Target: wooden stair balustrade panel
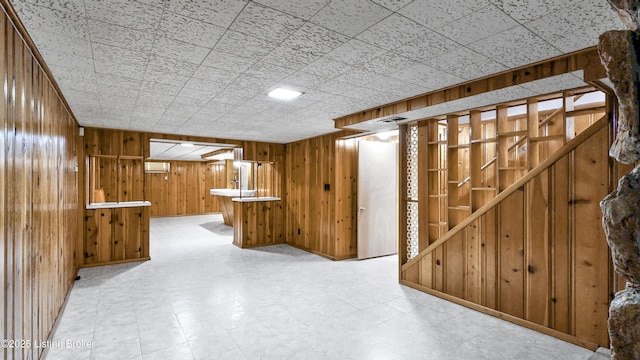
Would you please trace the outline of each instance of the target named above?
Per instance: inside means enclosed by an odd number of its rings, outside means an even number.
[[[423,291],[593,350],[600,346],[609,347],[607,328],[608,306],[612,290],[619,286],[612,271],[610,256],[601,222],[599,202],[611,189],[613,177],[620,166],[607,157],[611,131],[608,119],[605,115],[479,208],[401,266],[401,283]]]

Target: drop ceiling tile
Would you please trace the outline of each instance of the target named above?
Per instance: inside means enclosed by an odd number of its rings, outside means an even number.
[[[234,69],[224,69],[202,65],[200,65],[193,75],[194,78],[202,79],[207,80],[211,80],[223,78],[224,79],[230,79],[232,80],[237,77],[240,73],[232,71]]]
[[[230,29],[260,38],[273,42],[279,43],[283,41],[304,24],[304,20],[298,18],[264,6],[253,2],[249,2],[230,27]]]
[[[184,89],[187,89],[201,91],[216,94],[222,90],[234,80],[230,78],[225,78],[222,76],[217,79],[205,80],[204,79],[192,78],[184,85]]]
[[[21,6],[26,3],[47,8],[58,11],[74,14],[78,16],[85,16],[84,0],[23,0],[19,1],[15,0],[11,0],[12,6],[17,10]]]
[[[162,14],[163,6],[154,6],[131,0],[127,1],[119,0],[104,0],[100,1],[85,1],[85,6],[88,18],[127,27],[135,30],[152,31],[156,30]]]
[[[343,93],[342,95],[347,96],[351,98],[362,99],[366,99],[373,98],[380,99],[385,97],[384,91],[379,89],[375,89],[363,87],[356,87],[352,89]]]
[[[41,55],[46,59],[46,64],[50,67],[66,67],[81,71],[86,71],[90,72],[94,70],[93,59],[89,57],[75,56],[71,56],[65,53],[50,49],[44,49],[40,51]]]
[[[225,28],[229,26],[248,2],[245,0],[209,0],[205,1],[199,0],[173,0],[166,3],[165,11],[169,11]]]
[[[181,76],[181,75],[173,73],[169,73],[155,70],[150,70],[148,67],[144,75],[144,80],[161,84],[164,84],[176,86],[184,86],[190,79],[190,77]]]
[[[120,76],[130,78],[134,78],[140,80],[144,77],[145,68],[143,65],[135,63],[117,63],[109,61],[104,61],[96,60],[94,62],[95,72],[98,74],[107,74],[116,76]]]
[[[443,36],[431,30],[427,30],[424,35],[400,46],[393,50],[393,52],[413,60],[421,62],[427,61],[443,54],[457,49],[461,45],[454,41]]]
[[[353,37],[375,24],[393,13],[382,7],[367,0],[340,1],[334,0],[326,6],[311,18],[311,22],[348,36]]]
[[[322,54],[326,54],[336,48],[348,41],[350,38],[337,32],[325,28],[312,23],[307,22],[297,30],[283,42],[283,45],[299,50]]]
[[[522,87],[535,93],[535,95],[545,94],[568,89],[586,86],[588,85],[582,81],[582,76],[581,72],[574,72],[548,78],[525,83],[520,85]]]
[[[454,41],[465,45],[487,37],[518,26],[518,23],[496,7],[491,4],[451,23],[445,26],[441,27],[438,31]]]
[[[183,77],[191,77],[195,72],[198,68],[199,65],[192,63],[164,57],[152,54],[149,58],[147,66],[147,74],[154,73],[161,73],[174,74]]]
[[[51,69],[54,77],[61,86],[71,89],[88,91],[97,92],[97,82],[95,74],[92,72],[81,72],[71,68],[59,67]]]
[[[337,77],[334,80],[351,84],[357,86],[361,86],[365,84],[375,80],[381,77],[382,75],[369,71],[363,68],[358,67],[354,69],[348,73]]]
[[[242,72],[254,65],[258,60],[254,58],[247,58],[235,55],[228,53],[221,52],[214,49],[209,54],[205,60],[203,61],[202,65],[212,67],[223,69],[227,69],[234,72]]]
[[[394,14],[382,20],[358,35],[356,38],[376,46],[387,49],[393,49],[401,45],[412,41],[422,37],[427,30],[425,27],[408,18],[398,14]]]
[[[326,92],[320,91],[313,89],[311,89],[307,91],[302,95],[301,94],[301,98],[307,99],[313,102],[322,101],[326,100],[332,97],[334,95],[333,94]]]
[[[447,73],[423,64],[419,64],[415,66],[393,74],[391,76],[398,79],[415,84],[419,85],[425,88],[429,91],[441,89],[456,84],[464,82],[465,80],[459,77]]]
[[[599,35],[609,30],[624,29],[622,22],[606,2],[595,2],[590,0],[582,2],[573,6],[554,12],[531,22],[524,24],[525,26],[555,47],[566,53],[571,52],[591,46],[597,46]]]
[[[141,92],[146,93],[146,92],[159,93],[167,95],[172,95],[175,97],[179,93],[183,86],[183,84],[173,84],[159,83],[151,81],[145,79],[142,83]]]
[[[280,81],[281,87],[292,88],[297,88],[305,93],[309,89],[313,89],[317,88],[328,81],[326,78],[312,74],[300,71],[293,74],[285,78]]]
[[[318,90],[334,95],[338,95],[357,87],[357,86],[352,84],[334,79],[330,81],[325,83],[318,88]]]
[[[160,107],[141,106],[137,103],[132,112],[132,119],[147,120],[152,120],[156,123],[160,117],[164,114],[166,108]]]
[[[108,107],[112,111],[119,110],[123,115],[127,112],[131,112],[135,108],[137,95],[137,91],[129,90],[124,88],[119,91],[106,89],[105,87],[99,88],[100,94],[100,102],[103,108]]]
[[[407,96],[414,96],[425,92],[425,88],[421,86],[388,76],[385,76],[364,85],[365,87],[373,89],[380,91],[390,92],[395,91],[400,89],[405,91],[412,95]]]
[[[115,75],[98,73],[97,72],[96,76],[99,88],[109,87],[121,89],[125,89],[132,90],[136,91],[136,95],[140,88],[142,80],[138,79]]]
[[[91,45],[88,39],[74,38],[57,34],[37,31],[39,32],[30,32],[30,35],[39,51],[44,52],[50,50],[62,53],[63,54],[71,55],[70,58],[74,57],[91,58],[93,57]]]
[[[214,48],[215,51],[219,51],[235,55],[241,57],[255,59],[255,61],[259,60],[273,50],[278,45],[276,43],[235,31],[228,30]]]
[[[361,65],[387,52],[388,51],[369,44],[368,44],[356,39],[353,39],[325,55],[333,60],[352,65]]]
[[[426,65],[436,68],[440,70],[457,76],[467,80],[476,79],[488,75],[507,70],[505,66],[498,63],[486,57],[466,48],[459,48],[459,49],[426,62]]]
[[[99,103],[98,98],[100,94],[96,91],[94,92],[78,90],[69,89],[64,92],[69,98],[70,103],[73,103],[79,105],[94,105]]]
[[[327,4],[331,1],[329,0],[289,0],[285,1],[279,0],[256,0],[254,1],[266,6],[297,17],[307,20],[315,14]]]
[[[108,61],[116,63],[129,64],[134,64],[138,66],[145,67],[149,56],[148,52],[137,51],[113,46],[104,44],[94,43],[92,44],[93,52],[93,58],[102,61]]]
[[[184,97],[199,98],[207,101],[211,99],[216,95],[222,91],[222,87],[216,90],[209,90],[198,88],[188,88],[184,87],[179,91],[178,96]]]
[[[530,0],[526,1],[516,0],[489,0],[508,15],[521,23],[528,22],[564,8],[573,6],[584,1],[585,0]]]
[[[180,119],[186,119],[197,113],[198,109],[193,107],[174,103],[166,110],[161,119],[171,119],[176,122],[184,121]]]
[[[390,10],[395,12],[412,2],[414,0],[371,0],[372,2],[384,7]]]
[[[369,61],[362,65],[363,68],[367,70],[378,74],[387,75],[406,69],[417,64],[418,63],[405,57],[404,57],[392,52],[389,52]]]
[[[158,35],[180,41],[207,48],[212,48],[217,42],[227,29],[225,28],[170,12],[165,12],[162,17],[157,33]]]
[[[212,115],[200,113],[197,113],[192,116],[189,119],[186,124],[199,126],[212,124],[214,121],[220,117],[220,115]]]
[[[431,0],[427,1],[415,1],[409,4],[398,11],[401,14],[431,29],[437,29],[465,16],[469,15],[490,4],[487,0],[477,0],[473,1],[463,0]]]
[[[83,39],[88,39],[88,28],[84,17],[81,15],[57,10],[28,3],[22,3],[17,11],[22,22],[30,32],[37,32],[41,31],[61,35],[68,37]]]
[[[323,56],[321,54],[303,50],[295,49],[285,45],[281,45],[276,48],[261,60],[262,61],[268,63],[281,65],[290,69],[301,69]]]
[[[247,70],[243,75],[251,75],[258,76],[264,79],[269,82],[274,82],[284,78],[295,72],[296,71],[285,67],[273,64],[259,62]]]
[[[553,47],[541,38],[537,36],[524,27],[518,25],[518,27],[478,41],[469,45],[469,48],[509,67],[514,68],[530,64],[544,59],[548,59],[562,54],[559,50]]]
[[[88,25],[92,42],[100,43],[117,47],[129,49],[142,52],[150,52],[153,45],[154,33],[149,31],[144,31],[134,30],[126,27],[90,19],[87,19]]]
[[[183,42],[160,36],[156,36],[152,52],[156,55],[180,61],[193,63],[196,64],[201,64],[208,54],[211,49]]]
[[[138,97],[136,102],[137,106],[143,107],[156,108],[160,108],[165,109],[172,103],[176,96],[174,95],[168,95],[163,93],[146,91],[141,91]]]
[[[234,108],[236,105],[225,102],[217,99],[213,99],[201,108],[200,107],[199,113],[205,115],[210,116],[214,115],[219,116]]]
[[[350,71],[352,67],[343,63],[330,59],[326,57],[323,57],[309,64],[302,69],[303,71],[317,75],[331,78],[338,76]]]

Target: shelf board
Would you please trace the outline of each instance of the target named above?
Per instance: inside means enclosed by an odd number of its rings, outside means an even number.
[[[450,149],[468,148],[469,148],[470,144],[458,144],[456,145],[452,145],[446,146]]]
[[[428,169],[429,172],[436,172],[449,170],[446,168],[435,168],[433,169]]]
[[[530,138],[529,141],[534,142],[540,142],[552,140],[563,139],[565,135],[561,134],[556,134],[558,135],[552,135],[537,137]]]
[[[447,208],[450,210],[458,210],[460,211],[465,210],[469,210],[472,208],[469,206],[452,206]]]
[[[428,223],[428,226],[438,227],[447,226],[448,223],[444,222],[440,222],[438,223]]]
[[[497,188],[489,187],[474,187],[470,190],[475,191],[497,191]]]
[[[528,170],[528,167],[500,167],[499,170]]]
[[[471,144],[484,143],[486,143],[497,142],[498,140],[497,136],[496,138],[491,138],[481,139],[471,140]]]
[[[427,144],[431,145],[446,144],[447,144],[447,141],[446,140],[442,140],[442,141],[431,142],[427,142]]]
[[[510,136],[517,136],[526,135],[528,131],[524,130],[520,130],[522,131],[517,131],[501,133],[498,134],[499,137]]]

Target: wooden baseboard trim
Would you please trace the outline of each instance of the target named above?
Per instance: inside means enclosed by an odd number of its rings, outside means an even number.
[[[234,245],[242,249],[247,249],[252,248],[263,247],[268,246],[285,244],[285,242],[280,242],[264,244],[260,244],[244,245],[239,245],[234,242],[233,245]]]
[[[129,263],[136,262],[142,262],[151,260],[151,258],[149,257],[144,257],[142,258],[122,260],[121,260],[106,262],[87,264],[80,265],[80,268],[89,268],[101,266],[114,265]]]

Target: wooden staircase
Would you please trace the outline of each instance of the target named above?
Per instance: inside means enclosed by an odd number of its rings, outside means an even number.
[[[400,282],[405,285],[594,350],[600,346],[608,347],[607,321],[609,304],[613,293],[622,286],[611,267],[610,254],[602,227],[599,201],[613,189],[620,175],[629,171],[630,167],[615,162],[607,156],[611,137],[610,121],[606,115],[524,173],[491,199],[461,218],[443,234],[425,244],[415,256],[401,256]],[[458,186],[449,175],[449,187]],[[420,228],[428,221],[420,218]],[[449,144],[448,152],[454,151]]]

